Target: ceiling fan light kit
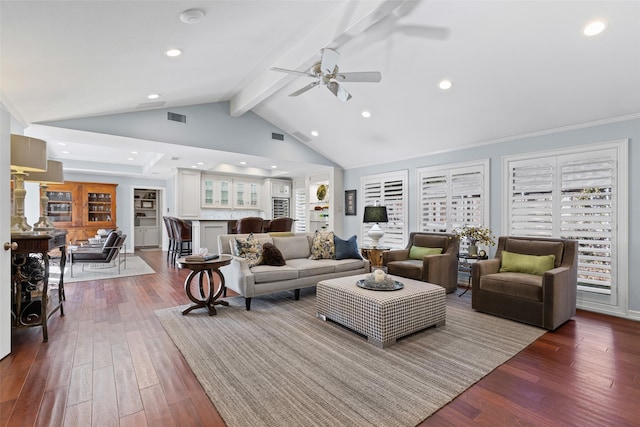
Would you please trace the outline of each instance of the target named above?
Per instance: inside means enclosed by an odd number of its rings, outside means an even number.
[[[337,64],[340,55],[335,49],[325,48],[322,51],[321,60],[317,62],[305,72],[274,67],[271,70],[281,72],[314,78],[317,80],[290,94],[289,96],[298,96],[307,91],[321,84],[327,87],[340,101],[345,102],[352,98],[351,94],[343,87],[338,82],[371,82],[376,83],[381,81],[381,73],[376,71],[372,72],[355,72],[341,73]]]

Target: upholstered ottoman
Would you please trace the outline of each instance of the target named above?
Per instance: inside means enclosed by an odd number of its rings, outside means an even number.
[[[328,319],[347,327],[367,337],[368,341],[378,347],[383,348],[394,344],[396,339],[432,326],[441,326],[445,325],[446,304],[445,289],[441,286],[405,278],[395,278],[405,285],[403,289],[392,291],[377,291],[360,288],[356,284],[357,280],[364,279],[367,275],[357,275],[325,280],[318,283],[316,291],[317,297],[317,316],[324,320]]]

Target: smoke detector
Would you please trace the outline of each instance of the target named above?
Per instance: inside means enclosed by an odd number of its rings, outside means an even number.
[[[188,24],[192,24],[200,22],[205,15],[204,11],[200,9],[189,9],[180,14],[181,21]]]

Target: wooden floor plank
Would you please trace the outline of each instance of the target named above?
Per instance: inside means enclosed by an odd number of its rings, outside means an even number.
[[[143,426],[180,425],[221,427],[225,424],[184,359],[158,321],[154,310],[190,303],[182,289],[187,272],[167,265],[165,251],[137,252],[157,273],[149,275],[66,284],[65,317],[53,316],[49,325],[49,343],[43,343],[40,328],[12,329],[13,353],[0,361],[0,426],[33,425],[100,425]],[[638,426],[637,405],[640,399],[640,322],[578,310],[576,317],[552,333],[548,333],[474,385],[419,425],[424,426],[497,426],[509,425],[536,426],[595,425]],[[448,298],[448,303],[467,307],[471,301],[468,291],[463,297]]]

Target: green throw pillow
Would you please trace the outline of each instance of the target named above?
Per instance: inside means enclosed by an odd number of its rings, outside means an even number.
[[[437,255],[442,253],[443,248],[433,248],[416,246],[412,246],[410,249],[409,258],[412,259],[420,260],[429,255]]]
[[[516,272],[532,274],[542,276],[545,272],[554,268],[555,255],[547,255],[539,256],[514,253],[502,250],[501,255],[501,265],[500,272]]]

